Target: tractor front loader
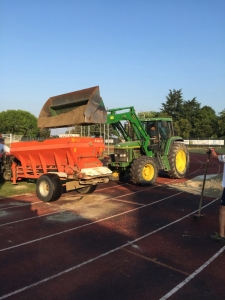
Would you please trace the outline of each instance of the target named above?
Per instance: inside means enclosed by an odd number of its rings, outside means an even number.
[[[125,108],[108,109],[107,123],[112,125],[115,130],[121,138],[125,141],[114,145],[114,154],[110,155],[110,159],[108,161],[108,166],[112,171],[111,180],[117,180],[124,175],[129,175],[134,183],[138,185],[149,185],[154,184],[158,176],[159,170],[162,170],[167,173],[170,178],[182,178],[186,176],[189,166],[189,153],[182,137],[174,135],[173,123],[171,118],[159,118],[139,119],[135,112],[134,107],[125,107]],[[151,137],[150,127],[155,127],[155,136]]]

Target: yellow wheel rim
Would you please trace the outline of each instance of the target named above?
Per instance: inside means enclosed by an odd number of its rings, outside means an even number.
[[[144,180],[149,181],[151,181],[153,179],[155,172],[154,167],[150,164],[146,164],[143,169],[142,172],[142,177],[143,175]]]
[[[113,171],[112,176],[116,178],[119,177],[119,172],[114,172]]]
[[[186,169],[186,163],[187,163],[186,159],[186,155],[184,150],[180,150],[177,152],[176,159],[176,167],[177,171],[181,173],[185,171],[184,170]]]

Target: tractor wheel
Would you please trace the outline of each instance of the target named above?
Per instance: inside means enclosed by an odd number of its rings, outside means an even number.
[[[45,174],[38,178],[36,185],[36,193],[39,199],[45,202],[49,202],[57,200],[61,197],[62,193],[62,184],[58,175],[54,174]]]
[[[132,163],[130,171],[130,175],[133,182],[138,185],[150,185],[154,184],[158,176],[158,168],[157,164],[154,159],[146,156],[141,156]]]
[[[189,164],[189,153],[185,144],[181,143],[176,143],[175,145],[174,143],[168,156],[168,158],[171,170],[168,173],[170,177],[176,179],[185,177],[186,174],[188,170]]]
[[[82,188],[77,189],[76,191],[81,194],[88,194],[92,193],[96,190],[97,186],[98,185],[89,185],[91,186],[87,186]]]

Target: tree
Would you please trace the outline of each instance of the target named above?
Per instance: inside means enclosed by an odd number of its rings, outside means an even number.
[[[177,135],[178,135],[184,138],[188,139],[190,136],[190,132],[192,127],[190,122],[186,119],[180,119],[179,121],[175,121],[174,124],[174,129]]]
[[[219,131],[215,131],[215,127],[217,126],[218,128],[217,116],[215,115],[215,111],[211,108],[207,106],[204,106],[200,111],[198,115],[198,116],[195,117],[194,122],[194,126],[192,127],[191,136],[189,137],[196,138],[194,137],[203,138],[208,138],[217,137],[217,132]]]
[[[50,136],[50,130],[47,128],[42,128],[44,129],[40,129],[37,135],[37,136],[46,139],[44,138],[49,138]]]
[[[183,101],[182,93],[181,89],[179,90],[172,89],[174,90],[169,90],[169,94],[166,97],[167,100],[166,103],[162,103],[162,107],[161,112],[166,113],[173,118],[174,122],[180,119],[181,118]]]
[[[220,137],[225,136],[225,108],[223,111],[219,113],[218,122],[218,126],[219,134],[218,134]]]
[[[219,130],[218,129],[218,117],[215,112],[211,107],[207,106],[203,106],[200,111],[199,118],[201,120],[202,124],[202,131],[201,136],[204,137],[217,137],[218,135]]]
[[[39,130],[37,126],[37,118],[29,112],[21,110],[8,110],[6,111],[2,111],[0,114],[0,132],[16,134],[27,136],[35,137],[39,134]]]
[[[144,111],[146,112],[140,111],[142,112],[137,113],[138,118],[143,119],[148,118],[152,118],[157,117],[157,115],[158,113],[154,111]]]
[[[184,118],[188,120],[191,124],[193,126],[194,126],[194,122],[196,118],[199,115],[200,111],[200,102],[199,104],[196,100],[196,98],[195,96],[192,100],[184,101],[183,100],[182,109],[182,118]]]

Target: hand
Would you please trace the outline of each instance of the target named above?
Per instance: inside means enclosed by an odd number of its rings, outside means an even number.
[[[218,158],[218,154],[216,153],[214,148],[211,148],[211,153],[210,153],[213,158]]]

